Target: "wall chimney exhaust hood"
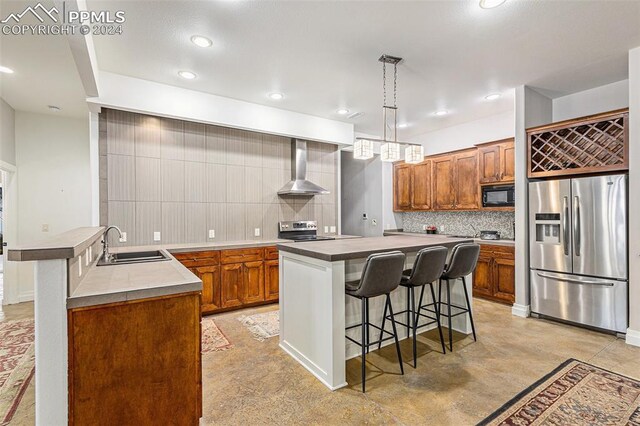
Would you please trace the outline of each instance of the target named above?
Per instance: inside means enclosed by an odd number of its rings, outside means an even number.
[[[311,196],[321,194],[329,194],[329,191],[306,179],[307,163],[307,142],[302,140],[292,139],[291,159],[292,163],[291,168],[291,181],[289,182],[278,191],[278,195]]]

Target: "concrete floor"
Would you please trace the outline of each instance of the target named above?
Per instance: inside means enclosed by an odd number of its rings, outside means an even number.
[[[509,307],[475,299],[478,342],[469,337],[456,334],[453,353],[440,354],[436,334],[429,332],[419,337],[418,369],[411,368],[411,347],[408,340],[404,342],[405,376],[400,376],[394,348],[390,346],[368,356],[367,394],[360,393],[360,358],[349,360],[347,367],[349,387],[331,392],[279,348],[277,337],[261,342],[255,341],[237,319],[238,316],[275,309],[276,305],[218,315],[214,320],[236,347],[227,351],[203,354],[203,424],[444,424],[467,425],[475,424],[515,395],[568,358],[576,358],[636,378],[640,378],[640,348],[631,347],[613,336],[544,320],[512,317]],[[34,390],[32,385],[28,389],[12,425],[34,424]],[[32,304],[2,307],[0,321],[32,316]]]

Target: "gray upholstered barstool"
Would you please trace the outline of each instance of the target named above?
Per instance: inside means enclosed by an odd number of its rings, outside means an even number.
[[[468,313],[472,329],[474,341],[476,341],[476,335],[465,278],[475,270],[480,250],[480,245],[472,243],[463,243],[455,246],[452,251],[450,263],[446,266],[440,280],[439,284],[438,306],[440,314],[448,318],[449,347],[452,352],[452,317]],[[465,307],[451,303],[451,280],[455,281],[460,278],[462,281],[466,303]],[[447,300],[445,304],[447,309],[446,314],[443,310],[441,298],[442,280],[446,281]],[[454,308],[459,311],[452,314],[451,309]]]
[[[438,310],[433,283],[442,276],[447,258],[448,252],[447,247],[438,246],[423,249],[418,252],[412,269],[403,271],[400,286],[407,288],[407,309],[395,313],[401,316],[406,313],[406,323],[395,321],[406,327],[408,337],[413,331],[413,368],[417,367],[417,349],[416,340],[418,328],[437,323],[443,353],[445,353],[445,345]],[[432,303],[423,304],[425,288],[429,284],[432,299]],[[416,305],[415,288],[421,288],[418,304]],[[387,317],[387,313],[385,308],[382,327]],[[428,319],[421,325],[420,318]]]
[[[398,251],[373,254],[367,258],[360,280],[346,283],[346,294],[362,300],[362,323],[346,327],[346,330],[361,327],[362,334],[360,343],[349,336],[345,337],[362,348],[362,391],[365,392],[365,377],[366,373],[365,362],[365,357],[371,345],[394,338],[401,372],[404,375],[403,365],[395,321],[391,318],[393,333],[386,331],[382,328],[370,323],[369,316],[369,298],[386,295],[385,312],[387,308],[393,317],[393,310],[389,294],[398,287],[401,278],[405,260],[405,255]],[[380,330],[380,341],[370,342],[369,331],[370,326]],[[385,333],[391,336],[384,338]]]

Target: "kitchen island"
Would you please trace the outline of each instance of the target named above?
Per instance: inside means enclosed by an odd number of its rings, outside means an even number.
[[[405,268],[411,268],[419,250],[426,247],[445,246],[450,250],[457,244],[474,240],[439,236],[410,236],[398,235],[394,236],[325,241],[318,241],[311,243],[286,243],[278,244],[280,268],[280,347],[301,364],[331,390],[346,386],[345,360],[359,355],[360,348],[345,340],[345,326],[361,322],[360,304],[354,299],[345,297],[345,281],[359,279],[366,259],[369,254],[398,250],[407,254]],[[383,315],[384,297],[370,299],[370,322],[381,324]],[[395,311],[406,309],[407,303],[406,291],[399,288],[390,295]],[[452,328],[465,334],[472,333],[468,316],[454,317]],[[452,303],[464,304],[464,295],[461,285],[456,283],[452,288]],[[401,325],[398,330],[400,340],[406,338],[408,332]],[[467,290],[471,292],[472,280],[470,276],[466,278]],[[351,330],[354,338],[358,339],[357,330]],[[371,340],[378,339],[376,331]]]

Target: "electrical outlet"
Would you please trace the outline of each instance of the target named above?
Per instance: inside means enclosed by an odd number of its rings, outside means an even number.
[[[154,233],[154,241],[157,242],[161,241],[161,233],[156,231]]]
[[[429,225],[422,225],[422,230],[425,231],[427,230],[428,226]]]
[[[259,228],[255,228],[254,231],[254,235],[255,237],[259,237],[261,233],[261,229]]]
[[[47,224],[43,224],[42,227],[42,232],[49,232],[49,225]]]
[[[331,226],[330,228],[330,232],[332,233],[336,233],[336,226]]]
[[[371,222],[372,226],[377,226],[377,221],[376,219],[372,219]]]
[[[209,229],[208,236],[210,239],[214,239],[215,237],[215,230],[211,229],[210,231]]]
[[[122,232],[122,236],[119,238],[119,242],[122,243],[128,242],[127,241],[127,234],[126,232]]]
[[[439,228],[440,233],[445,233],[445,226],[444,225],[440,226],[440,230]]]
[[[329,226],[324,226],[324,233],[327,234],[329,233]]]

